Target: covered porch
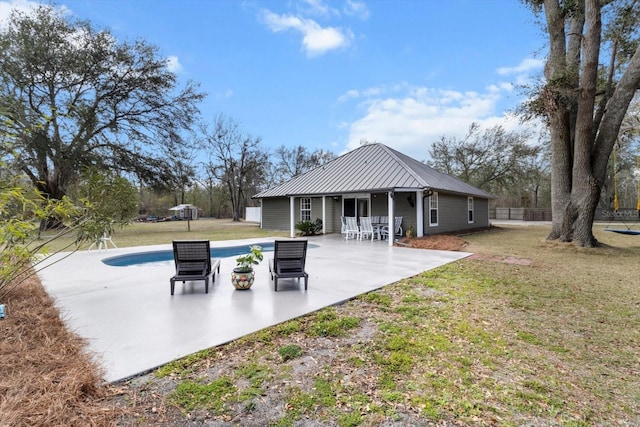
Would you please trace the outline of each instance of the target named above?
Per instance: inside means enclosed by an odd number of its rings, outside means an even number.
[[[392,226],[394,217],[403,217],[403,230],[410,226],[414,228],[416,237],[422,237],[425,233],[424,227],[425,207],[429,202],[429,197],[433,193],[428,189],[419,190],[398,188],[385,192],[335,194],[316,196],[292,196],[288,198],[289,217],[290,221],[289,226],[290,237],[295,237],[297,232],[296,225],[302,218],[307,218],[312,221],[320,217],[323,225],[322,234],[340,233],[341,227],[340,217],[390,217]],[[393,246],[393,239],[387,239],[387,244]]]

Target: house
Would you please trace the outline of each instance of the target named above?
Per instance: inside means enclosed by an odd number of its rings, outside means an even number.
[[[186,220],[188,219],[193,220],[198,219],[199,215],[199,208],[190,204],[181,204],[168,209],[172,212],[172,216],[175,216],[176,219],[182,220]]]
[[[423,163],[379,143],[364,145],[343,155],[324,165],[297,176],[271,189],[261,192],[252,198],[261,200],[261,228],[287,230],[295,237],[295,224],[302,220],[323,219],[323,233],[338,233],[342,230],[340,216],[374,216],[403,217],[403,231],[412,226],[418,236],[489,227],[489,201],[493,196],[452,176],[439,172]],[[393,245],[393,239],[389,239],[389,244]]]

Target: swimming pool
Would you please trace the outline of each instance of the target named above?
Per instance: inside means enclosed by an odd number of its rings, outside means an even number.
[[[124,267],[162,262],[173,261],[173,250],[161,250],[159,251],[150,251],[121,255],[106,258],[101,260],[105,265],[120,267]],[[210,253],[212,258],[220,258],[236,256],[249,252],[251,245],[242,245],[244,246],[222,247],[211,248]],[[258,245],[262,247],[263,252],[274,251],[274,243],[262,243]],[[315,245],[308,245],[309,248]]]
[[[154,263],[173,262],[173,250],[161,250],[159,251],[148,251],[121,255],[105,258],[101,260],[106,265],[118,267],[125,267],[141,265],[148,265]],[[243,246],[220,247],[210,248],[210,254],[212,258],[221,258],[238,256],[249,252],[251,245],[241,245]],[[274,243],[260,243],[263,252],[274,251]],[[307,249],[317,247],[317,244],[308,244]]]

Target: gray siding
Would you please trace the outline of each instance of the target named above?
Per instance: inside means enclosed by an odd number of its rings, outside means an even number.
[[[262,199],[262,223],[261,227],[264,229],[277,230],[281,230],[288,231],[290,226],[289,219],[289,198],[274,198],[272,199]]]
[[[474,198],[474,222],[468,224],[467,197],[458,195],[443,193],[439,193],[439,225],[434,227],[429,226],[429,198],[424,198],[424,212],[423,227],[425,235],[454,232],[471,229],[489,227],[489,220],[488,199]],[[289,197],[262,199],[262,228],[289,231]],[[416,207],[411,207],[407,199],[410,194],[415,201],[415,192],[396,192],[395,205],[395,215],[403,217],[402,227],[404,234],[409,226],[413,226],[417,230]],[[324,220],[327,233],[339,233],[341,226],[340,217],[342,213],[342,198],[335,200],[331,197],[326,198],[326,216]],[[371,197],[370,216],[386,216],[388,212],[387,193],[374,193]],[[322,197],[311,197],[311,220],[322,219]],[[294,214],[296,224],[300,219],[300,198],[296,198]]]
[[[489,227],[488,208],[488,199],[474,198],[474,223],[468,223],[468,198],[464,196],[455,195],[443,193],[439,193],[439,200],[438,204],[439,214],[438,226],[429,226],[428,204],[425,204],[425,234],[433,234],[454,232],[471,229]]]
[[[262,199],[262,228],[267,229],[288,231],[290,226],[289,214],[290,210],[289,197],[278,198]],[[327,215],[325,219],[327,231],[327,233],[336,232],[340,232],[340,224],[341,202],[334,202],[332,198],[328,197],[326,201]],[[322,219],[322,197],[311,197],[311,222],[319,218]],[[295,223],[301,221],[300,198],[295,198],[294,219]]]

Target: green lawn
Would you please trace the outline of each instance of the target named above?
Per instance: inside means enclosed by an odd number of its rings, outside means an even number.
[[[128,400],[136,414],[145,414],[132,421],[171,425],[215,419],[235,424],[270,425],[357,425],[451,423],[466,425],[640,425],[640,287],[637,273],[640,256],[640,236],[624,236],[605,232],[597,225],[594,234],[607,245],[593,250],[545,240],[549,227],[501,227],[465,237],[470,242],[466,250],[483,255],[480,259],[465,259],[401,281],[337,306],[270,328],[221,347],[207,350],[169,365],[127,387]],[[212,231],[211,236],[237,236],[233,231]],[[143,238],[141,233],[136,243],[158,243],[156,239]],[[164,226],[144,223],[143,227]]]
[[[118,247],[127,247],[164,244],[170,244],[172,240],[187,239],[207,239],[212,241],[229,240],[260,237],[281,236],[285,237],[290,234],[281,231],[263,230],[255,223],[237,222],[227,219],[201,219],[192,221],[136,222],[121,229],[116,229],[111,238]],[[63,238],[54,240],[48,245],[51,251],[68,246],[73,242],[71,238]],[[88,249],[90,242],[83,242],[79,250]],[[43,238],[51,237],[50,233]]]

